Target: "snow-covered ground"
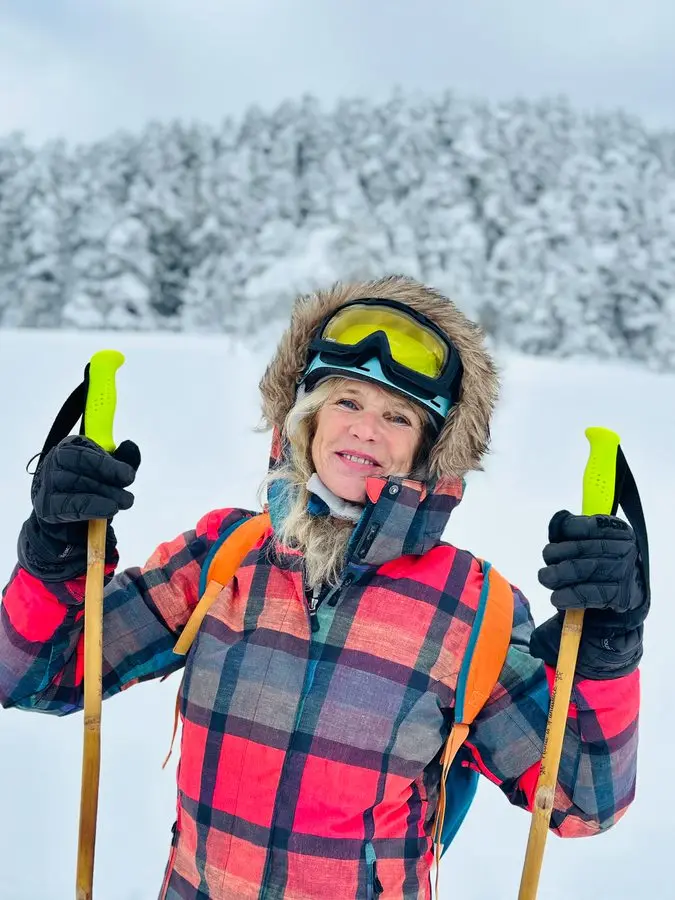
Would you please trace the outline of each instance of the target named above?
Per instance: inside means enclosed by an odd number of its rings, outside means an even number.
[[[470,476],[466,497],[452,519],[445,537],[489,559],[529,596],[537,622],[550,614],[548,595],[536,580],[550,515],[561,507],[580,510],[581,479],[589,448],[583,431],[591,423],[616,429],[639,484],[651,535],[653,610],[647,624],[638,792],[633,808],[617,827],[601,837],[576,841],[548,840],[539,900],[672,898],[672,825],[675,794],[668,758],[675,734],[675,720],[670,692],[675,617],[667,567],[675,486],[675,376],[653,375],[637,368],[581,362],[558,362],[511,356],[504,359],[504,395],[493,427],[493,450],[484,472]],[[5,584],[14,563],[16,536],[29,508],[30,477],[23,471],[29,458],[38,451],[62,401],[78,382],[89,356],[98,349],[115,347],[127,355],[119,375],[115,439],[136,439],[143,453],[134,509],[116,518],[122,566],[143,562],[158,542],[192,526],[206,510],[227,505],[257,506],[257,489],[266,469],[269,435],[253,432],[259,421],[257,383],[272,347],[250,350],[225,338],[54,332],[19,333],[0,330],[0,578]],[[158,893],[174,816],[175,759],[162,771],[172,727],[177,674],[165,682],[140,685],[105,704],[96,869],[96,900],[149,900]],[[60,900],[73,896],[80,789],[82,717],[59,718],[0,710],[0,897],[4,900]],[[470,900],[508,900],[516,897],[529,824],[529,815],[510,807],[497,789],[485,782],[463,829],[442,863],[441,898],[461,896]]]

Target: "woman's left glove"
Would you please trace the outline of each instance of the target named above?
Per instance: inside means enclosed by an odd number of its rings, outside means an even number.
[[[634,532],[628,524],[618,517],[605,515],[581,516],[562,510],[554,515],[549,524],[549,542],[542,551],[546,566],[538,572],[540,583],[553,591],[550,599],[559,612],[535,629],[530,640],[530,653],[555,667],[557,661],[565,610],[574,608],[586,610],[576,670],[577,674],[590,679],[608,679],[623,676],[636,669],[642,656],[643,623],[650,606]]]

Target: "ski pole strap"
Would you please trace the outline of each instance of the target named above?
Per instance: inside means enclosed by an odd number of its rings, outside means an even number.
[[[643,570],[646,596],[649,601],[651,595],[650,580],[648,535],[640,497],[634,477],[620,445],[617,450],[616,469],[616,484],[612,515],[615,515],[620,505],[634,531]]]
[[[49,451],[62,440],[69,435],[80,420],[79,434],[84,436],[84,416],[89,384],[89,362],[85,368],[83,381],[74,389],[61,408],[52,425],[38,458],[37,469],[40,465]],[[28,465],[37,457],[33,456]]]

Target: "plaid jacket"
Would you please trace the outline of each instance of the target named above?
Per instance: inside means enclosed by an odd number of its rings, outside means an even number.
[[[212,544],[245,510],[216,510],[203,517],[195,529],[159,546],[145,566],[111,574],[105,596],[103,688],[106,699],[138,682],[185,667],[180,696],[182,735],[177,781],[177,817],[160,900],[322,900],[326,897],[429,900],[432,857],[431,828],[438,795],[439,755],[452,715],[457,672],[466,646],[482,584],[481,567],[470,553],[438,541],[461,492],[461,483],[443,482],[427,497],[413,484],[391,478],[373,496],[356,528],[340,586],[318,609],[319,632],[311,633],[300,555],[279,547],[270,531],[248,555],[237,575],[213,604],[186,659],[172,653],[175,642],[197,601],[200,572]],[[570,710],[551,828],[562,836],[588,836],[613,825],[631,803],[635,785],[639,681],[636,673],[610,682],[577,680]],[[64,715],[83,708],[82,640],[84,579],[47,585],[17,566],[4,593],[0,614],[0,700],[3,705]],[[526,599],[515,587],[513,637],[507,660],[491,698],[473,726],[461,760],[498,785],[513,805],[531,807],[548,711],[551,671],[527,653],[533,624]]]

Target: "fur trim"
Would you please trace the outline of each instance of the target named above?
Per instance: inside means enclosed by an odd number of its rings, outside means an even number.
[[[495,364],[485,347],[482,330],[461,312],[453,302],[434,289],[405,276],[392,276],[374,281],[344,284],[338,283],[328,289],[297,297],[293,308],[290,325],[283,335],[276,352],[261,380],[263,418],[266,425],[281,430],[287,414],[294,403],[298,381],[304,372],[308,346],[319,324],[325,316],[348,301],[364,297],[388,298],[402,302],[431,319],[447,334],[459,352],[464,368],[464,373],[460,398],[450,413],[431,451],[429,459],[429,474],[433,477],[463,477],[468,471],[482,469],[481,461],[489,446],[491,416],[498,396],[499,380]]]

